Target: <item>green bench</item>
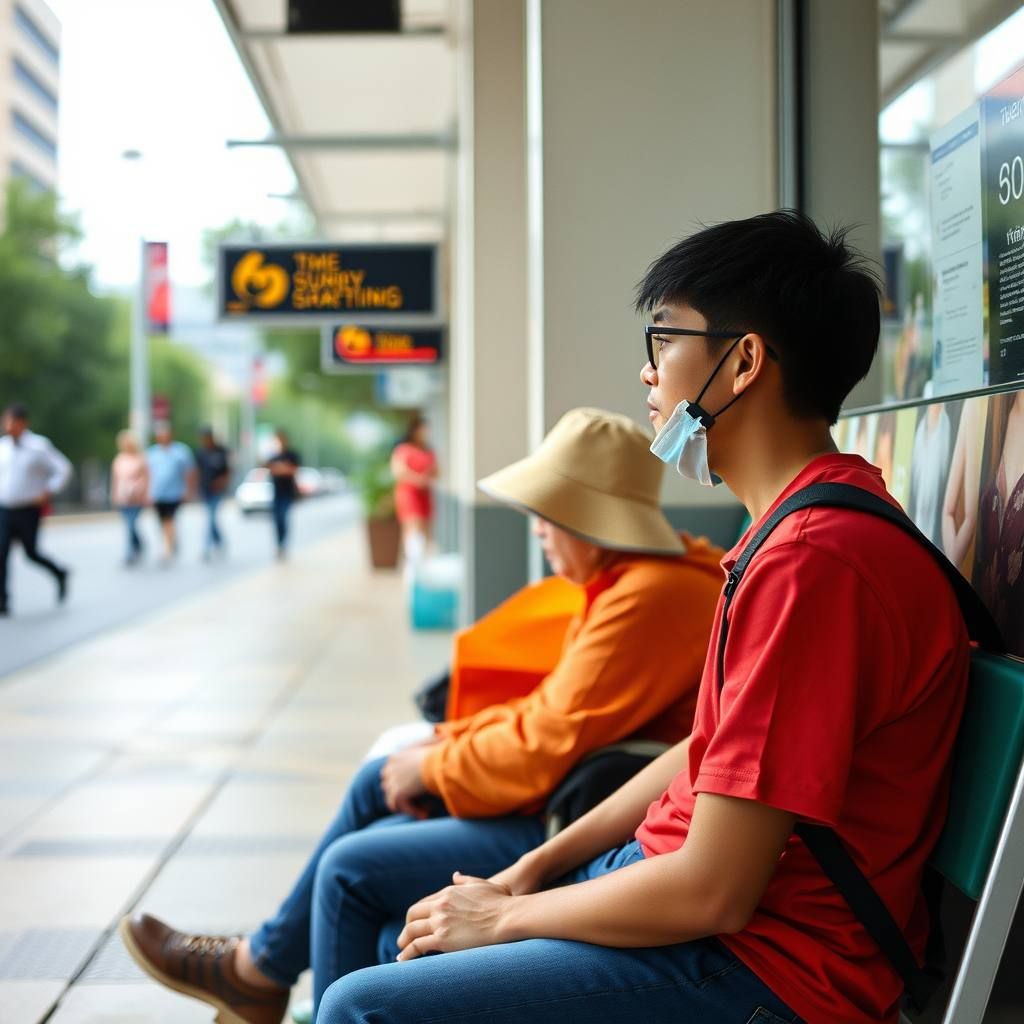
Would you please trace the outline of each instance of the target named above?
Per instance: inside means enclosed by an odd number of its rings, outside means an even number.
[[[948,818],[931,862],[944,878],[977,904],[942,1020],[944,1024],[982,1024],[1024,883],[1024,661],[978,652],[973,653],[969,693],[955,753]]]

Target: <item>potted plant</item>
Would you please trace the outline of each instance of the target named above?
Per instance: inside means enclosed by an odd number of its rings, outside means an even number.
[[[355,473],[353,483],[360,497],[366,523],[371,562],[374,569],[392,569],[397,568],[401,546],[401,531],[394,509],[394,484],[387,455],[382,453],[365,460]]]

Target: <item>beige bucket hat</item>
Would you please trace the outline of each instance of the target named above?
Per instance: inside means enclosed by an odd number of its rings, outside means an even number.
[[[637,553],[682,554],[686,547],[659,507],[663,465],[649,451],[651,439],[647,432],[625,416],[594,409],[583,408],[570,411],[552,429],[535,453],[481,480],[477,486],[489,497],[537,515],[604,549]]]

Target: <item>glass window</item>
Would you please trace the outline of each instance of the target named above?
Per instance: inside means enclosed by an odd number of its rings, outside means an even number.
[[[47,192],[52,190],[49,186],[45,184],[31,172],[31,171],[18,161],[12,161],[10,165],[11,176],[25,182],[33,192]]]
[[[35,21],[20,5],[15,5],[15,24],[33,43],[55,63],[59,63],[59,51],[47,35],[43,32]]]
[[[25,138],[37,148],[44,152],[54,160],[57,156],[57,146],[55,141],[23,115],[15,111],[11,114],[15,132]]]
[[[15,57],[14,62],[14,79],[24,86],[39,99],[56,112],[58,105],[57,96],[27,67]]]

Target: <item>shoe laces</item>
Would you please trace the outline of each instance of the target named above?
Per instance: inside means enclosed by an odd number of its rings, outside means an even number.
[[[237,942],[237,937],[212,936],[207,935],[182,936],[180,943],[186,953],[217,957],[229,953]]]

